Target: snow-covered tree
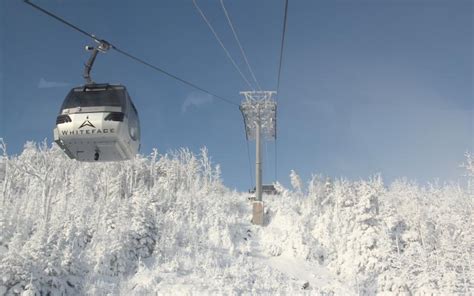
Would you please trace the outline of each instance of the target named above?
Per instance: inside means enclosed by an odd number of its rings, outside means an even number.
[[[303,183],[300,176],[293,170],[291,170],[290,174],[290,178],[291,184],[294,190],[299,193],[302,193],[303,185]]]
[[[12,295],[25,294],[42,295],[119,294],[127,295],[153,294],[167,286],[160,283],[186,277],[195,281],[193,288],[205,287],[210,294],[300,294],[305,285],[258,261],[261,256],[293,258],[297,261],[317,265],[334,273],[338,281],[345,283],[361,294],[473,294],[473,198],[469,191],[457,184],[430,184],[423,186],[402,179],[386,186],[379,175],[367,180],[354,181],[313,176],[305,189],[301,179],[293,170],[290,175],[291,191],[276,183],[281,195],[265,199],[267,225],[262,228],[250,224],[251,208],[244,195],[226,189],[221,183],[219,166],[213,164],[206,148],[196,155],[186,148],[163,155],[154,150],[149,157],[139,156],[132,160],[118,163],[82,163],[68,159],[55,145],[27,143],[19,156],[7,156],[5,144],[0,140],[0,179],[1,193],[0,222],[0,294]],[[468,155],[466,170],[471,174],[473,163]],[[313,286],[311,292],[332,293]]]

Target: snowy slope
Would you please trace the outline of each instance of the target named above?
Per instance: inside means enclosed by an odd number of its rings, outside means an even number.
[[[366,181],[331,180],[316,176],[305,187],[295,172],[290,173],[293,189],[280,188],[281,196],[265,196],[266,222],[264,228],[250,224],[251,208],[246,194],[230,191],[221,184],[219,167],[211,164],[206,149],[196,156],[184,149],[164,156],[157,153],[123,163],[90,164],[70,161],[56,148],[28,143],[22,155],[4,160],[6,174],[0,183],[2,189],[0,217],[0,294],[12,295],[33,293],[108,295],[243,295],[254,294],[307,295],[435,294],[468,294],[474,291],[472,256],[474,250],[472,196],[461,187],[454,185],[420,187],[407,181],[399,181],[387,187],[379,177]]]
[[[191,252],[183,256],[173,256],[172,263],[155,258],[142,262],[136,274],[128,280],[121,290],[125,294],[141,295],[155,293],[188,295],[199,294],[239,294],[243,293],[272,294],[276,292],[285,294],[318,293],[332,293],[348,295],[355,294],[351,287],[347,287],[339,280],[325,267],[316,262],[311,262],[297,255],[288,254],[274,254],[271,246],[263,242],[266,232],[278,236],[283,232],[292,231],[290,226],[271,223],[264,228],[250,224],[250,204],[246,199],[247,195],[231,194],[226,197],[232,201],[229,208],[220,208],[224,213],[214,212],[214,217],[222,216],[217,225],[206,227],[209,234],[208,240],[205,247],[200,250],[192,251],[197,241],[187,242],[186,248]]]

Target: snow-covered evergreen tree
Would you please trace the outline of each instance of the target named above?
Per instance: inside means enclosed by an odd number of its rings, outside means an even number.
[[[456,184],[430,184],[423,186],[401,179],[386,187],[379,175],[365,181],[333,180],[320,176],[313,176],[306,189],[299,175],[292,171],[290,178],[293,189],[286,189],[277,182],[280,196],[265,196],[266,226],[262,228],[250,224],[251,208],[245,195],[228,190],[221,184],[219,167],[213,164],[205,148],[197,156],[186,148],[162,155],[155,150],[149,157],[137,156],[134,160],[117,163],[82,163],[68,159],[55,145],[27,143],[19,156],[7,156],[5,144],[0,140],[0,295],[46,295],[113,294],[134,295],[175,292],[178,285],[183,293],[212,294],[301,294],[303,290],[313,293],[359,294],[470,294],[474,290],[472,255],[474,251],[472,192]],[[302,283],[288,273],[294,266],[278,267],[281,262],[289,262],[331,272],[335,277],[332,285],[318,286],[309,280]],[[465,166],[470,173],[472,161],[469,155]],[[344,290],[341,283],[346,283],[350,290]]]

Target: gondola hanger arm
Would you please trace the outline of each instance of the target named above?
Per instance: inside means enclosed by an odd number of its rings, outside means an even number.
[[[92,51],[92,53],[90,57],[85,65],[84,73],[83,76],[86,81],[87,84],[93,84],[94,82],[91,77],[90,74],[94,63],[97,56],[99,52],[104,53],[106,53],[111,47],[110,43],[106,42],[108,41],[103,40],[93,39],[99,44],[95,47],[91,46],[87,46],[84,48],[88,51]]]

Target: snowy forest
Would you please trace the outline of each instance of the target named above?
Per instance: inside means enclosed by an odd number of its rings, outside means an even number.
[[[470,187],[459,184],[419,184],[403,179],[385,185],[380,175],[366,180],[331,179],[317,174],[304,183],[294,170],[289,174],[291,189],[275,183],[281,194],[273,196],[265,195],[265,227],[251,224],[251,205],[247,194],[226,188],[221,181],[219,165],[213,164],[206,148],[196,155],[186,148],[165,154],[155,151],[147,156],[137,156],[134,160],[111,163],[83,163],[68,159],[56,145],[27,143],[20,155],[8,156],[6,144],[2,140],[0,147],[0,183],[1,197],[0,220],[0,295],[157,295],[246,294],[313,295],[400,295],[423,294],[448,295],[472,295],[474,288],[473,192]],[[463,168],[467,179],[474,179],[474,158],[467,154]]]

